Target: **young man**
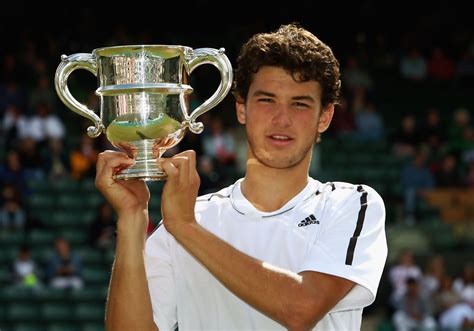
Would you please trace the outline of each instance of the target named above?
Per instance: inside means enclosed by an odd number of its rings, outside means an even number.
[[[199,179],[194,151],[186,151],[171,158],[159,160],[168,177],[162,192],[162,224],[149,238],[145,237],[148,215],[147,206],[150,195],[144,182],[135,181],[112,181],[113,169],[133,164],[122,152],[103,152],[98,160],[96,185],[118,212],[116,257],[111,280],[106,319],[107,330],[172,330],[177,326],[182,330],[360,330],[362,309],[374,301],[387,254],[384,225],[385,211],[383,199],[369,186],[337,182],[324,184],[307,176],[313,147],[330,123],[340,90],[339,65],[330,48],[309,32],[295,25],[287,25],[272,33],[254,35],[243,47],[237,60],[235,87],[237,121],[245,125],[248,138],[248,157],[245,177],[218,192],[198,197]]]

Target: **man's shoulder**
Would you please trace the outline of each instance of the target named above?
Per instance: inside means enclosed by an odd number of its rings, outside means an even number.
[[[204,194],[197,197],[196,202],[197,203],[208,202],[215,201],[219,199],[226,199],[230,198],[230,191],[229,187],[227,187],[217,191]]]
[[[358,184],[340,181],[324,182],[320,187],[322,188],[317,193],[322,195],[322,196],[325,201],[325,207],[336,212],[353,208],[359,209],[368,203],[372,206],[380,206],[381,209],[385,209],[385,205],[383,199],[377,191],[372,187],[366,184]]]
[[[357,184],[348,182],[340,181],[330,181],[322,184],[322,192],[326,193],[330,200],[344,200],[354,195],[359,196],[362,194],[369,194],[380,198],[380,195],[374,188],[369,185],[365,184]]]
[[[195,207],[196,218],[200,223],[200,220],[205,219],[209,220],[215,217],[225,211],[233,210],[232,206],[231,197],[232,189],[235,185],[233,184],[218,190],[211,192],[198,196],[196,200]]]
[[[230,198],[232,190],[235,185],[235,183],[233,183],[219,190],[217,190],[213,192],[209,192],[198,196],[196,200],[196,206],[199,207],[203,207],[211,205],[216,203],[220,203],[228,201],[230,201]]]

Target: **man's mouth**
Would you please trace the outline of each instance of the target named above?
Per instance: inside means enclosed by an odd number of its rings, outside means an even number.
[[[286,135],[274,134],[276,135],[270,135],[269,137],[272,139],[283,141],[291,140],[293,139]]]

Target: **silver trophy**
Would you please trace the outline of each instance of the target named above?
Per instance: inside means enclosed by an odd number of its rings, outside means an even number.
[[[184,136],[186,128],[197,135],[203,131],[203,123],[196,122],[196,118],[214,107],[224,99],[232,86],[232,66],[223,49],[203,48],[193,49],[189,47],[176,45],[129,45],[94,49],[92,53],[77,53],[69,56],[63,55],[55,75],[55,85],[58,96],[68,108],[94,122],[87,130],[89,136],[95,138],[105,131],[107,138],[113,146],[123,151],[136,160],[135,164],[117,173],[114,178],[120,180],[134,179],[151,180],[163,180],[167,175],[159,168],[156,161],[168,149],[178,144]],[[200,105],[189,115],[188,95],[194,90],[189,84],[189,76],[195,68],[203,64],[213,64],[220,72],[220,84],[212,96]],[[71,94],[67,85],[68,76],[76,69],[85,69],[97,76],[99,86],[95,93],[101,98],[100,118],[95,112],[79,102]]]

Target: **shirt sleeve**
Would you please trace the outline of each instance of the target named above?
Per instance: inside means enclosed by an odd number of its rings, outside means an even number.
[[[365,185],[359,185],[352,188],[345,187],[341,188],[335,188],[329,195],[326,209],[320,220],[322,226],[307,250],[305,258],[300,271],[315,271],[333,275],[347,279],[357,283],[353,288],[331,311],[335,311],[362,308],[374,302],[387,256],[387,248],[385,230],[385,208],[383,200],[376,191]]]
[[[177,311],[175,283],[174,279],[170,253],[170,234],[165,230],[164,226],[160,225],[155,232],[150,235],[146,242],[145,251],[145,266],[152,305],[155,325],[156,324],[160,331],[174,330],[177,325]]]

